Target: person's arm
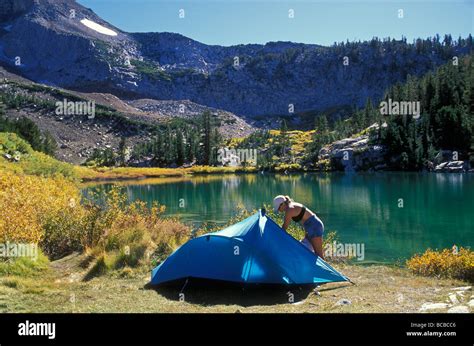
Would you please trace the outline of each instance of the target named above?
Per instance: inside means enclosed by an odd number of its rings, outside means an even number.
[[[289,212],[288,210],[285,214],[284,222],[282,226],[282,227],[286,232],[286,230],[288,227],[291,221],[291,217]]]

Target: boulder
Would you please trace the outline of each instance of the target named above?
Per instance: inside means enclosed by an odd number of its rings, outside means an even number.
[[[457,287],[452,290],[456,291],[470,291],[472,290],[472,286],[464,286],[462,287]]]
[[[453,303],[451,304],[459,304],[459,300],[457,299],[456,294],[450,294],[449,296],[449,300]]]
[[[459,172],[464,172],[469,170],[469,162],[467,161],[461,161],[457,160],[459,161],[449,161],[443,162],[435,166],[434,171],[437,172],[450,172],[454,173]]]
[[[435,171],[442,171],[448,163],[449,162],[444,162],[440,164],[436,166],[435,167]]]
[[[353,303],[350,300],[346,299],[342,299],[338,301],[335,305],[340,306],[345,305],[349,305]]]
[[[447,310],[449,311],[446,312],[451,313],[469,313],[469,308],[467,306],[461,305],[457,305],[459,306],[455,306]]]
[[[450,161],[449,163],[448,161],[447,167],[463,167],[464,163],[464,161]]]
[[[445,303],[424,303],[419,310],[421,312],[436,310],[441,310],[445,309],[449,307],[449,305]]]

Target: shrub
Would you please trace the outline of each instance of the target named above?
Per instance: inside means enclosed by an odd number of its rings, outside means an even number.
[[[87,208],[91,210],[88,216],[90,217],[83,242],[84,246],[88,248],[89,254],[94,254],[97,259],[86,276],[87,279],[104,274],[110,271],[128,268],[135,268],[139,267],[148,269],[163,260],[177,247],[189,238],[190,229],[175,219],[162,217],[165,207],[156,203],[149,207],[142,201],[127,203],[127,196],[117,187],[113,187],[104,198],[100,208],[95,205]],[[167,249],[164,254],[161,249]]]
[[[28,154],[33,152],[32,148],[27,142],[23,140],[17,135],[13,133],[0,133],[0,152],[9,154],[14,155],[16,151],[22,154]]]
[[[25,175],[18,175],[8,172],[3,172],[0,176],[0,242],[35,243],[48,244],[55,235],[63,238],[70,234],[71,227],[80,232],[80,221],[83,216],[83,210],[80,204],[80,194],[76,186],[64,177],[45,178]],[[49,254],[47,249],[45,253]]]
[[[140,267],[146,267],[162,258],[189,238],[190,230],[176,219],[162,217],[165,207],[155,203],[150,207],[140,200],[129,204],[126,196],[117,186],[97,201],[83,199],[75,180],[73,166],[61,163],[46,155],[33,151],[27,143],[14,134],[0,133],[0,154],[20,152],[23,156],[20,162],[12,162],[0,156],[0,242],[37,244],[49,258],[56,259],[69,254],[74,251],[86,251],[87,258],[83,264],[84,268],[90,267],[88,278],[117,269]],[[2,262],[0,274],[7,271],[6,264]],[[16,268],[26,265],[21,261],[15,264]],[[167,249],[165,254],[159,249]]]
[[[137,60],[133,58],[130,62],[135,68],[138,73],[145,75],[154,81],[161,81],[159,80],[171,81],[171,76],[167,73],[154,64],[150,62]]]
[[[49,178],[20,174],[16,174],[3,170],[0,179],[0,242],[23,243],[36,243],[52,259],[56,259],[75,251],[90,250],[88,263],[95,262],[90,275],[99,275],[110,270],[152,264],[151,257],[154,253],[155,259],[158,255],[155,250],[167,246],[170,251],[184,242],[189,236],[190,232],[188,228],[175,219],[167,219],[162,217],[165,207],[154,203],[150,208],[142,201],[128,203],[126,195],[116,186],[99,202],[83,200],[79,190],[75,184],[61,175]]]
[[[474,252],[465,248],[461,248],[456,252],[450,249],[444,249],[440,251],[436,251],[429,249],[424,253],[415,255],[406,262],[407,267],[414,273],[419,275],[428,276],[444,277],[465,280],[470,282],[474,282]]]
[[[300,164],[296,163],[292,163],[286,164],[285,163],[275,166],[275,171],[279,172],[290,171],[299,171],[303,168],[302,167]]]

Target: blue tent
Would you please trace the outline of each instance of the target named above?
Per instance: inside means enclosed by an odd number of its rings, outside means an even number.
[[[151,285],[155,285],[176,280],[190,278],[210,279],[241,283],[276,284],[316,284],[350,280],[337,271],[286,232],[270,218],[265,215],[263,210],[248,218],[223,230],[194,238],[183,245],[152,271]]]

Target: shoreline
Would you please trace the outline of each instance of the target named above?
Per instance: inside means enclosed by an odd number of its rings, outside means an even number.
[[[226,174],[239,174],[258,173],[255,167],[224,167],[202,166],[197,166],[182,168],[172,168],[150,167],[145,168],[127,167],[101,168],[97,169],[78,166],[73,166],[77,175],[82,182],[99,182],[116,181],[139,180],[157,178],[179,177],[205,175]]]
[[[150,167],[143,168],[133,167],[124,167],[102,168],[97,169],[78,166],[74,166],[77,174],[82,183],[105,183],[117,181],[127,181],[178,177],[209,176],[215,175],[238,174],[266,174],[285,175],[311,173],[309,174],[320,173],[335,173],[358,174],[395,173],[442,174],[465,174],[474,173],[474,171],[454,172],[420,171],[394,171],[390,170],[382,171],[359,171],[349,172],[334,170],[329,171],[325,170],[295,170],[283,171],[279,170],[263,171],[259,171],[254,167],[226,167],[204,166],[195,166],[183,168],[172,168]]]

